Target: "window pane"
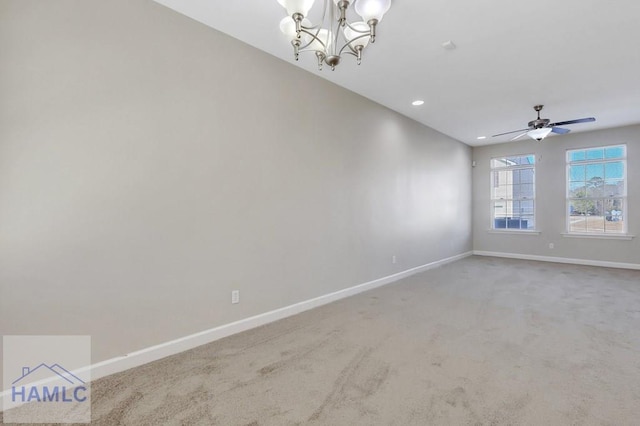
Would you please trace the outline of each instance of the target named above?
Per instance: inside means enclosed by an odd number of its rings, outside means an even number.
[[[604,213],[604,205],[603,201],[599,200],[594,202],[595,206],[591,214],[587,215],[587,232],[592,232],[603,233],[604,231],[605,214]]]
[[[605,204],[603,200],[598,200],[595,202],[596,206],[592,215],[594,216],[601,217],[604,219],[605,213]]]
[[[521,216],[530,216],[532,217],[534,213],[534,202],[533,200],[530,200],[526,201],[521,201],[520,208],[521,206]]]
[[[604,194],[606,196],[620,196],[624,195],[624,181],[617,179],[608,179],[605,181]]]
[[[512,185],[500,185],[500,186],[493,188],[494,199],[508,199],[512,198],[513,191],[512,186]]]
[[[505,167],[505,165],[503,161],[502,160],[504,159],[492,159],[491,162],[491,168],[496,168]]]
[[[586,159],[585,151],[570,151],[569,154],[569,160],[570,162],[577,161],[582,161]]]
[[[605,163],[605,177],[608,179],[622,179],[624,176],[624,168],[622,162],[614,162],[610,163]]]
[[[592,160],[603,159],[604,155],[604,149],[600,148],[596,149],[591,149],[586,151],[586,159],[588,160]]]
[[[493,214],[494,219],[493,228],[496,229],[506,229],[506,207],[505,202],[501,201],[499,202],[494,202],[493,206],[494,210],[494,216]]]
[[[522,229],[531,229],[531,230],[535,229],[535,223],[534,216],[532,215],[529,215],[525,216],[521,216],[521,223]]]
[[[605,158],[608,159],[619,158],[623,158],[624,156],[624,147],[620,146],[615,147],[605,148]]]
[[[586,232],[601,233],[605,232],[605,215],[602,201],[584,200],[575,200],[570,203],[569,210],[570,214],[569,219],[569,232]]]
[[[519,217],[521,213],[520,208],[520,201],[513,201],[512,204],[512,209],[511,216],[515,218]]]
[[[504,217],[506,216],[506,212],[505,203],[501,201],[502,202],[495,202],[493,206],[494,210],[494,215],[493,215],[495,218]],[[507,225],[503,226],[506,227],[506,226]]]
[[[519,198],[533,199],[534,197],[534,185],[532,184],[522,184],[521,186],[520,184],[520,189]]]
[[[582,215],[593,214],[595,210],[596,206],[594,200],[586,199],[571,199],[570,202],[570,215]]]
[[[492,192],[491,196],[493,200],[503,198],[505,197],[500,197],[501,191],[501,187],[499,186],[492,188]]]
[[[505,165],[506,166],[512,166],[519,165],[519,157],[507,157],[504,159]]]
[[[586,180],[588,181],[594,178],[600,178],[600,179],[604,178],[604,165],[601,163],[597,164],[588,164],[586,167]]]
[[[586,232],[586,215],[581,211],[584,210],[584,206],[575,203],[579,203],[582,201],[574,201],[569,202],[569,232]]]
[[[597,177],[591,179],[586,183],[587,193],[587,197],[593,198],[604,197],[604,179]]]
[[[510,217],[513,215],[513,201],[505,200],[504,205],[504,212],[505,216]]]
[[[584,182],[580,181],[581,182],[570,182],[569,187],[569,197],[574,198],[584,198],[586,195],[586,187]]]
[[[623,199],[604,199],[605,217],[605,232],[623,232],[624,228],[623,205]]]
[[[513,199],[519,200],[522,196],[522,185],[514,185],[513,188]]]
[[[515,217],[517,218],[508,218],[506,222],[507,222],[507,228],[512,229],[521,229],[523,228],[523,224],[520,217]],[[526,229],[526,220],[524,223],[524,229]]]
[[[520,182],[523,183],[533,183],[534,181],[534,169],[532,168],[525,168],[527,169],[522,169],[520,175]]]
[[[585,179],[585,166],[573,165],[571,166],[570,167],[570,173],[569,171],[571,181],[584,181]]]

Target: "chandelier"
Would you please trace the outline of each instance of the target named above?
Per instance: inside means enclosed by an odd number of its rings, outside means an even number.
[[[308,14],[315,0],[277,0],[286,9],[289,16],[283,18],[280,24],[281,31],[290,38],[296,62],[301,52],[315,52],[320,71],[325,62],[333,71],[340,62],[343,54],[348,54],[356,57],[357,65],[361,63],[363,50],[367,47],[369,42],[375,42],[376,28],[389,8],[392,0],[324,0],[321,18],[315,26],[308,18]],[[346,19],[350,4],[355,9],[355,13],[361,17],[362,21],[350,22]]]

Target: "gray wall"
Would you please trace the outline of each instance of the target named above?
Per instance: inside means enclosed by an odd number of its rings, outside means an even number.
[[[476,165],[473,172],[474,221],[473,226],[474,250],[577,259],[640,264],[640,166],[640,126],[630,126],[620,128],[550,137],[541,142],[525,138],[515,142],[474,148],[473,155]],[[632,240],[614,240],[571,238],[563,237],[562,233],[566,232],[565,208],[566,204],[566,150],[616,144],[627,144],[628,222],[628,233],[638,236]],[[497,234],[488,232],[491,224],[490,197],[490,158],[499,156],[536,153],[536,222],[540,235]],[[555,248],[549,249],[549,243],[553,243]]]
[[[471,245],[471,148],[431,129],[149,1],[58,0],[54,1],[3,0],[0,4],[0,334],[92,334],[94,362],[99,361],[469,251]],[[241,304],[230,305],[230,290],[241,290]],[[330,123],[341,131],[329,133],[324,126]]]

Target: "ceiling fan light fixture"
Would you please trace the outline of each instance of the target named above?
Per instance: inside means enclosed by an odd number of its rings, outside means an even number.
[[[516,140],[526,135],[535,140],[540,141],[546,137],[552,132],[560,135],[565,134],[570,132],[570,129],[566,129],[558,126],[573,124],[593,122],[597,120],[593,117],[589,117],[551,123],[549,119],[540,117],[540,112],[543,108],[543,105],[535,105],[534,109],[537,113],[537,119],[530,121],[527,128],[492,135],[492,137],[497,137],[515,133],[520,133],[516,136],[509,140],[512,141]]]
[[[552,130],[552,128],[548,127],[543,127],[545,128],[541,128],[533,129],[527,132],[527,136],[535,140],[540,141],[547,137]]]

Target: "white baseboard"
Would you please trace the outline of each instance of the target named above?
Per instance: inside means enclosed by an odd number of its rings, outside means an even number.
[[[547,256],[521,254],[515,253],[495,252],[474,250],[473,253],[475,255],[518,259],[525,260],[531,260],[547,262],[572,264],[594,266],[613,268],[626,269],[640,270],[640,264],[605,261],[581,259],[567,258]]]
[[[452,262],[471,256],[473,252],[468,252],[436,261],[368,282],[268,312],[217,327],[133,352],[126,355],[99,362],[88,367],[91,371],[91,381],[110,375],[197,347],[231,335],[264,325],[341,299],[391,283],[412,275]]]

